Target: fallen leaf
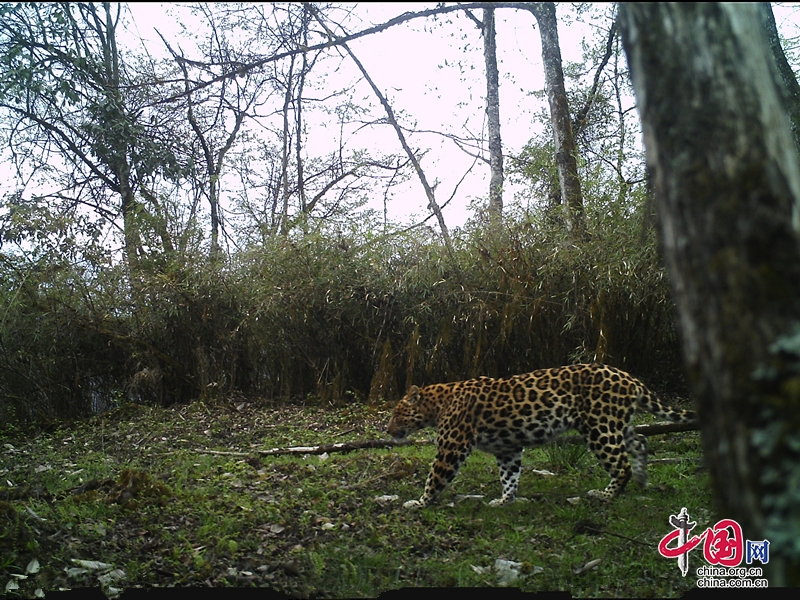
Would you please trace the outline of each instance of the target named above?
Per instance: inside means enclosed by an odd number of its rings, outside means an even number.
[[[285,527],[281,525],[277,524],[272,524],[270,527],[270,531],[275,534],[279,534],[285,530]]]
[[[78,567],[66,568],[65,566],[65,571],[68,577],[76,577],[88,573],[88,569],[76,568]]]
[[[42,518],[29,507],[25,507],[26,511],[29,514],[35,519],[40,522],[46,522],[46,519]]]
[[[473,571],[479,574],[485,574],[491,569],[488,567],[484,567],[472,565],[470,565]]]
[[[580,574],[592,569],[601,563],[603,559],[595,559],[586,563],[581,567],[574,570],[574,574]]]
[[[113,568],[113,565],[106,563],[98,561],[89,561],[77,559],[72,559],[72,562],[86,569],[93,570],[100,570],[109,569]]]
[[[6,594],[10,591],[14,591],[19,589],[19,585],[15,579],[10,579],[12,580],[9,580],[5,587]]]
[[[459,502],[466,500],[473,499],[482,499],[486,496],[482,494],[457,494],[456,497],[456,501]]]
[[[40,570],[40,565],[38,560],[34,557],[28,564],[26,568],[26,573],[31,574],[37,574]]]
[[[556,474],[547,470],[533,469],[531,469],[530,472],[536,474],[543,476],[553,476]]]
[[[110,571],[99,576],[98,579],[101,585],[106,586],[118,580],[126,578],[126,574],[123,570],[119,569],[115,569]]]

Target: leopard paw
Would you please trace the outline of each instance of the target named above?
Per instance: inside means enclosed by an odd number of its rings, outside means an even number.
[[[595,500],[605,501],[609,501],[612,499],[612,495],[607,492],[598,490],[591,490],[586,493],[588,498]]]

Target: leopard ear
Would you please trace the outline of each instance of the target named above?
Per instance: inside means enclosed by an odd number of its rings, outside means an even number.
[[[409,389],[406,395],[406,400],[410,403],[415,403],[419,399],[420,395],[420,390],[418,386],[412,385]]]

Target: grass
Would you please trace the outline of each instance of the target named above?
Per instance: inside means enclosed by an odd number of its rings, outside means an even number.
[[[519,494],[530,499],[496,509],[485,504],[501,492],[494,457],[475,451],[437,506],[411,511],[402,508],[403,501],[420,496],[434,451],[432,446],[360,451],[323,457],[258,456],[258,449],[384,437],[390,409],[273,406],[250,401],[164,409],[130,406],[88,420],[34,435],[6,429],[0,437],[0,570],[8,597],[34,597],[37,591],[99,586],[111,597],[128,588],[187,586],[269,587],[294,597],[375,597],[386,590],[408,587],[498,586],[501,582],[494,563],[499,559],[516,562],[517,578],[509,584],[525,591],[565,590],[582,597],[676,597],[696,586],[692,571],[683,579],[675,562],[659,556],[656,543],[669,531],[668,518],[685,506],[701,528],[714,521],[705,472],[699,468],[701,452],[697,432],[650,437],[651,459],[676,459],[649,466],[651,486],[644,491],[633,483],[614,503],[595,503],[582,498],[588,489],[603,489],[608,477],[593,456],[572,445],[552,446],[526,450]],[[248,456],[208,454],[209,450],[243,452]]]

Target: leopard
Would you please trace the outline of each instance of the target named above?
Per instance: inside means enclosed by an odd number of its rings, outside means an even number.
[[[494,455],[499,468],[502,496],[488,503],[493,506],[509,504],[516,500],[524,448],[544,445],[569,429],[577,430],[612,479],[604,490],[589,490],[587,497],[602,501],[612,500],[624,490],[632,476],[641,487],[648,486],[647,467],[648,444],[645,436],[636,432],[631,422],[635,410],[642,409],[672,422],[696,423],[695,411],[668,407],[637,378],[613,366],[593,363],[548,368],[506,378],[480,377],[463,381],[433,384],[423,387],[412,385],[395,407],[386,430],[397,441],[404,441],[408,435],[426,427],[437,429],[437,450],[421,498],[403,503],[406,508],[423,507],[434,503],[455,477],[474,448]]]

